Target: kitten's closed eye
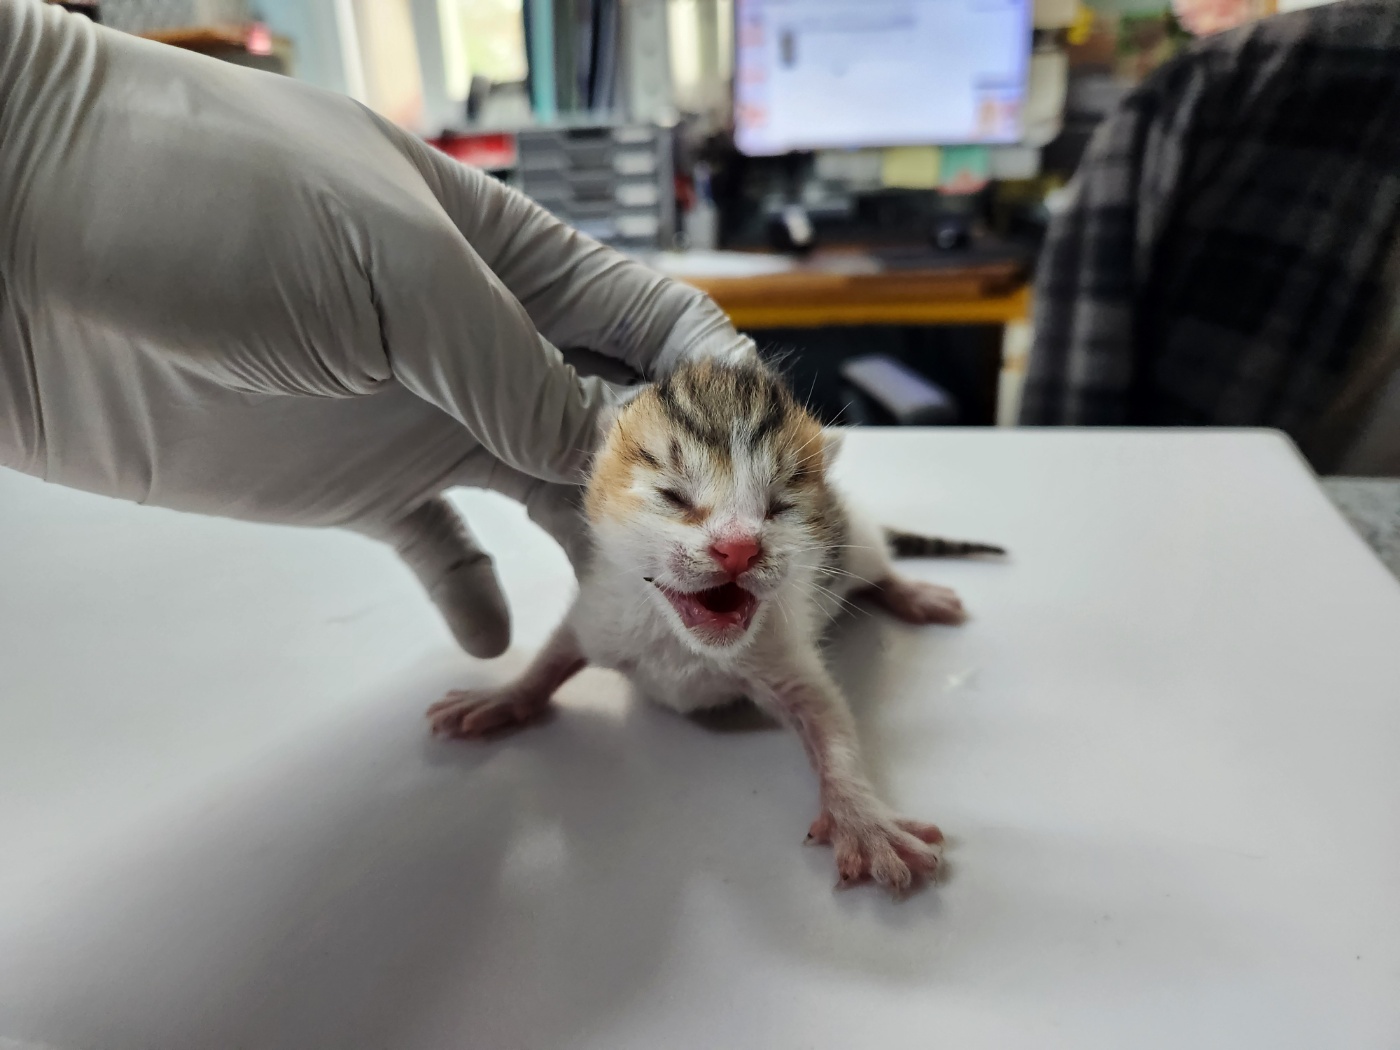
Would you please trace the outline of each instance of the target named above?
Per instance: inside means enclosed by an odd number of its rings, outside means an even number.
[[[767,511],[767,518],[771,519],[787,512],[793,509],[794,504],[788,501],[779,499],[771,502]]]
[[[679,491],[669,488],[657,490],[660,497],[677,510],[688,512],[694,510],[694,505]]]

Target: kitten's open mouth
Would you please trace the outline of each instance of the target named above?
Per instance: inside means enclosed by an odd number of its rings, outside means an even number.
[[[688,629],[724,635],[741,634],[747,631],[759,606],[759,598],[737,584],[731,582],[720,586],[694,592],[675,591],[660,584],[654,584],[668,600]]]

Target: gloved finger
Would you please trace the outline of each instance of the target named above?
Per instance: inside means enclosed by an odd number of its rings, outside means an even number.
[[[590,457],[600,438],[602,417],[618,400],[601,380],[581,378],[537,331],[523,308],[456,229],[441,216],[428,213],[381,223],[369,261],[383,347],[393,374],[405,386],[458,419],[494,457],[529,476],[568,484],[581,480]]]
[[[666,374],[683,360],[693,356],[748,356],[757,353],[751,339],[736,332],[725,315],[703,291],[666,277],[566,225],[530,199],[483,172],[461,164],[394,128],[401,149],[415,162],[448,217],[515,298],[520,301],[539,330],[557,347],[586,347],[626,362],[633,370],[650,378]]]
[[[460,646],[471,655],[485,660],[502,654],[509,645],[511,632],[510,614],[491,558],[479,545],[467,525],[448,500],[436,495],[396,521],[384,523],[357,523],[356,530],[392,545],[422,584]]]
[[[496,459],[483,449],[478,449],[466,456],[447,480],[447,486],[464,486],[497,492],[523,505],[530,518],[553,538],[565,552],[576,574],[582,571],[589,548],[587,525],[582,508],[583,488],[579,486],[550,483],[518,471]]]
[[[356,531],[391,545],[418,578],[460,646],[471,655],[485,659],[499,655],[508,647],[511,633],[510,613],[491,557],[480,547],[465,521],[448,499],[439,494],[393,520],[363,519],[349,526]],[[441,483],[446,488],[460,485],[496,491],[523,504],[531,518],[555,539],[568,556],[576,574],[582,570],[588,547],[585,524],[580,508],[582,491],[576,487],[546,483],[509,467],[479,448],[467,455]]]
[[[531,519],[555,539],[568,557],[576,577],[582,574],[590,548],[586,519],[583,510],[583,487],[562,485],[528,479],[529,485],[521,500]]]

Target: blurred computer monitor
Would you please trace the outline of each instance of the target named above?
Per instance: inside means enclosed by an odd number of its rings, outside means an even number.
[[[744,154],[760,156],[799,150],[921,144],[948,145],[1014,143],[1020,139],[1031,38],[1031,0],[735,0],[735,143]]]

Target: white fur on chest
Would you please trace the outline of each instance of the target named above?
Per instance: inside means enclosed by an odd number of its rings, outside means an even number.
[[[797,579],[763,613],[749,640],[728,655],[698,653],[678,637],[652,585],[598,554],[581,578],[579,593],[568,620],[589,663],[626,674],[641,696],[683,713],[729,704],[746,695],[746,683],[760,664],[770,671],[787,662],[794,643],[810,646],[839,611],[846,596],[889,569],[880,529],[857,515],[848,515],[850,544],[842,554],[840,572],[818,590]]]
[[[741,668],[694,652],[676,636],[658,603],[659,597],[644,580],[621,577],[614,568],[597,561],[585,575],[570,620],[584,654],[591,664],[616,670],[628,677],[640,695],[683,713],[731,703],[745,693]]]

